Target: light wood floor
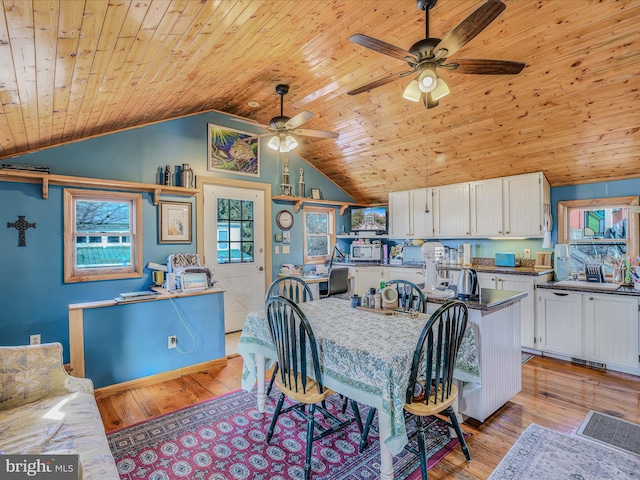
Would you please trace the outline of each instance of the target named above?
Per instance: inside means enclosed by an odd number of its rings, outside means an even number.
[[[481,425],[463,424],[463,429],[472,434],[468,441],[472,459],[468,464],[458,448],[428,473],[431,480],[446,479],[486,479],[529,424],[534,423],[565,433],[575,433],[580,426],[589,410],[595,410],[622,418],[640,424],[640,377],[603,371],[548,358],[536,356],[523,365],[523,390]],[[242,357],[236,356],[230,358],[226,367],[183,377],[163,383],[110,396],[98,400],[98,406],[107,432],[201,401],[209,399],[240,388],[241,379]]]

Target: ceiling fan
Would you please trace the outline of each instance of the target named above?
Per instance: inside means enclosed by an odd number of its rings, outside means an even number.
[[[312,118],[314,114],[307,111],[303,111],[293,117],[284,116],[283,111],[283,100],[289,89],[288,85],[280,84],[276,86],[276,92],[280,97],[280,115],[272,118],[269,125],[260,124],[252,120],[248,120],[239,118],[234,118],[237,122],[247,123],[259,126],[269,131],[251,138],[257,138],[269,135],[273,135],[268,144],[269,148],[276,151],[283,152],[289,152],[297,147],[298,143],[292,134],[311,137],[324,138],[337,138],[340,134],[333,132],[318,130],[297,128]]]
[[[415,73],[419,74],[407,86],[403,95],[405,99],[417,102],[422,100],[427,108],[437,107],[440,99],[450,93],[449,89],[443,79],[439,77],[436,70],[439,68],[466,74],[495,75],[511,75],[520,73],[526,64],[522,62],[484,59],[459,59],[452,63],[445,63],[449,58],[487,27],[507,7],[501,0],[488,0],[467,17],[442,39],[429,38],[429,10],[436,5],[437,0],[417,0],[418,9],[426,11],[426,38],[415,43],[408,51],[387,43],[362,34],[355,34],[348,39],[352,42],[369,49],[407,62],[411,70],[387,76],[348,92],[349,96],[362,93],[394,81],[398,77],[402,77]]]

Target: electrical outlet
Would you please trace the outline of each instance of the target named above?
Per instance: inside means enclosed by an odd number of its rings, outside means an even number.
[[[177,346],[177,336],[173,335],[168,337],[168,348],[171,349],[176,348]]]
[[[35,335],[30,335],[30,345],[37,345],[41,344],[41,334],[33,334]]]
[[[525,248],[524,251],[524,259],[530,259],[531,257],[531,249],[527,248]]]

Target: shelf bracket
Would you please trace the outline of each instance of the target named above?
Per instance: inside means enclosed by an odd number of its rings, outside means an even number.
[[[346,210],[349,206],[348,204],[344,204],[340,206],[340,215],[343,216]]]
[[[294,211],[295,213],[299,212],[300,209],[303,203],[303,200],[299,200],[294,203]]]
[[[44,177],[42,179],[42,198],[44,199],[48,199],[49,193],[49,183],[48,178]]]
[[[155,206],[157,206],[159,202],[160,192],[161,194],[161,189],[159,188],[155,188],[154,191],[154,195],[153,202]]]

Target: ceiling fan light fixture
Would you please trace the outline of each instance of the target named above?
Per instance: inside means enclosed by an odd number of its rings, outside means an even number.
[[[294,137],[290,135],[286,135],[284,142],[289,150],[293,150],[294,149],[298,146],[298,142],[297,141]]]
[[[403,94],[403,98],[415,102],[419,102],[422,94],[418,84],[418,80],[414,78],[407,86]]]
[[[276,151],[279,149],[280,145],[280,138],[276,135],[272,137],[268,143],[268,147],[273,150]]]
[[[437,101],[450,93],[450,91],[445,81],[440,78],[437,79],[436,85],[430,95],[431,95],[432,100]]]
[[[420,91],[427,93],[432,92],[436,88],[438,77],[434,70],[427,68],[422,71],[419,76],[418,83]]]

